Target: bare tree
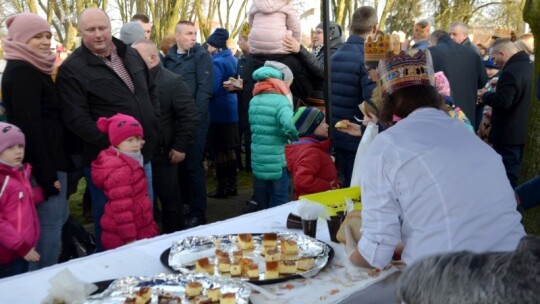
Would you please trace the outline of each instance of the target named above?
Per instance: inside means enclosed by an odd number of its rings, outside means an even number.
[[[521,181],[525,181],[539,174],[540,174],[540,119],[540,102],[536,98],[535,91],[539,89],[537,86],[533,91],[533,100],[529,113],[529,121],[528,136],[525,148],[522,166],[522,172],[520,177]],[[524,7],[523,14],[524,20],[530,25],[532,33],[536,37],[540,37],[540,0],[527,0]],[[528,233],[540,235],[540,206],[526,212],[524,218],[524,223]],[[537,59],[535,62],[534,86],[535,85],[540,73],[540,61]],[[535,39],[535,58],[540,58],[540,38]]]

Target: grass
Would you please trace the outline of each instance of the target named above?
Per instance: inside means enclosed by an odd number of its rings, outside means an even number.
[[[77,221],[83,225],[85,225],[94,222],[91,218],[84,217],[83,212],[83,197],[86,186],[86,182],[83,177],[79,182],[76,193],[71,195],[68,200],[71,215],[75,217]],[[252,188],[253,180],[252,173],[241,170],[238,174],[237,178],[238,186],[239,191],[247,190]],[[207,191],[213,191],[216,187],[216,183],[215,174],[207,174],[206,183]]]

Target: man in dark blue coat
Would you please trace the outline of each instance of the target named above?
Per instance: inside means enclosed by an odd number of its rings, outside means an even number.
[[[343,177],[342,181],[345,188],[349,186],[357,148],[361,137],[354,137],[342,132],[336,132],[335,125],[339,120],[345,119],[354,121],[355,116],[361,119],[363,116],[359,108],[359,104],[363,101],[370,98],[375,83],[369,79],[364,64],[364,42],[366,37],[370,34],[374,34],[377,30],[377,15],[375,9],[371,7],[366,6],[358,8],[354,13],[350,27],[351,35],[347,40],[334,54],[331,58],[331,88],[332,86],[331,97],[332,102],[331,109],[331,125],[334,137],[333,144],[335,150],[340,173]]]
[[[189,203],[190,214],[186,224],[189,228],[206,223],[206,182],[203,162],[204,158],[204,150],[209,124],[208,104],[212,95],[213,85],[213,66],[211,56],[195,41],[196,29],[193,23],[186,21],[181,21],[176,25],[175,34],[177,44],[171,47],[163,61],[164,66],[169,70],[182,76],[190,89],[199,110],[199,114],[202,122],[196,132],[194,143],[187,152],[185,161],[181,165],[180,185],[184,196]]]
[[[432,57],[434,70],[436,72],[442,71],[449,80],[451,88],[451,96],[455,102],[456,106],[459,106],[470,120],[474,121],[475,117],[476,107],[477,90],[483,88],[488,80],[486,72],[480,57],[474,52],[472,48],[467,46],[458,44],[452,40],[446,32],[439,30],[431,34],[430,38],[430,42],[433,46],[429,48]]]
[[[511,186],[516,187],[528,128],[529,109],[532,98],[532,93],[534,66],[530,59],[529,54],[519,49],[514,42],[507,38],[499,38],[493,44],[489,54],[502,69],[497,83],[495,92],[480,91],[483,103],[492,107],[491,128],[488,141],[493,144],[493,148],[501,155]]]

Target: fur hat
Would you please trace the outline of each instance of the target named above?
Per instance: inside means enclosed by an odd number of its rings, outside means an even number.
[[[323,121],[325,116],[323,112],[322,112],[316,108],[306,107],[300,107],[296,112],[293,117],[293,122],[298,132],[298,136],[312,136],[315,130]]]
[[[33,13],[23,12],[9,17],[6,19],[6,23],[8,30],[8,39],[22,43],[26,43],[32,38],[36,35],[43,32],[51,32],[50,26],[48,22],[43,18],[38,15]]]
[[[328,39],[331,41],[342,37],[342,30],[341,26],[336,23],[332,21],[330,21],[329,24],[329,34]],[[319,23],[316,27],[316,28],[323,29],[324,31],[324,27],[323,23]]]
[[[0,122],[0,153],[1,153],[8,148],[14,145],[19,144],[25,145],[25,136],[23,132],[16,126],[5,122]]]
[[[444,96],[450,96],[451,94],[450,84],[447,78],[444,73],[445,72],[439,71],[434,74],[435,86],[440,94]]]
[[[108,133],[109,140],[111,144],[116,147],[121,143],[128,138],[132,136],[138,136],[143,137],[143,130],[141,125],[136,119],[131,116],[118,113],[110,118],[100,117],[97,122],[97,126],[100,131],[104,133]]]
[[[121,27],[120,34],[120,40],[121,40],[126,44],[130,45],[139,40],[144,40],[145,38],[145,33],[143,28],[139,22],[128,22]]]
[[[278,70],[283,73],[284,77],[283,76],[283,81],[291,81],[295,78],[294,77],[292,72],[288,66],[280,62],[274,61],[266,61],[264,65],[266,67],[271,67]]]
[[[412,49],[407,51],[402,51],[397,55],[392,55],[380,61],[377,70],[381,84],[382,94],[390,94],[402,88],[411,86],[424,85],[434,85],[434,75],[433,66],[430,53],[427,51]]]
[[[223,49],[226,48],[226,43],[229,38],[229,33],[226,29],[222,28],[217,28],[208,38],[206,41],[208,44],[214,47],[219,49]]]

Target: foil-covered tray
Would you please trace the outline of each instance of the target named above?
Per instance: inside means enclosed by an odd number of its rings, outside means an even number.
[[[195,273],[195,262],[199,259],[207,257],[214,266],[214,275],[220,277],[231,278],[230,273],[219,273],[217,262],[215,258],[215,250],[220,249],[232,255],[233,250],[238,250],[237,239],[237,234],[230,235],[198,236],[188,237],[174,242],[171,248],[165,250],[160,257],[162,264],[174,271],[186,274]],[[254,248],[250,250],[244,250],[244,256],[253,260],[253,262],[258,264],[260,274],[258,278],[238,277],[232,277],[260,285],[278,283],[292,279],[312,277],[325,268],[334,256],[334,252],[331,246],[323,242],[305,235],[285,232],[276,233],[278,238],[297,241],[298,247],[298,255],[290,259],[313,258],[313,266],[310,270],[298,272],[294,274],[286,275],[280,274],[279,278],[271,279],[264,279],[265,265],[262,242],[263,233],[252,234],[253,238]]]
[[[186,275],[182,274],[160,274],[152,277],[128,277],[115,280],[110,284],[106,290],[101,293],[92,295],[87,298],[84,304],[123,304],[128,297],[133,297],[138,290],[143,287],[150,287],[152,295],[151,304],[158,303],[158,293],[168,293],[181,298],[182,303],[195,303],[197,299],[188,299],[185,295],[186,285],[190,282],[196,281],[201,283],[204,290],[211,288],[220,288],[221,293],[236,293],[236,303],[243,304],[248,304],[251,290],[244,282],[236,280],[220,277],[190,274]]]

